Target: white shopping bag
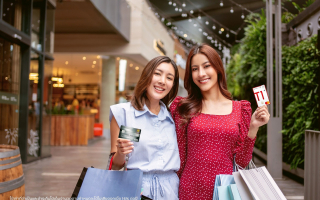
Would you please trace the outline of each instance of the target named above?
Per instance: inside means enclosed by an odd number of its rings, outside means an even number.
[[[242,200],[254,200],[254,198],[253,198],[251,193],[248,187],[243,179],[240,174],[240,172],[233,172],[232,175],[233,173],[234,180],[237,186],[240,196]]]
[[[255,200],[286,200],[285,196],[283,194],[278,186],[273,179],[270,174],[264,166],[263,167],[255,168],[247,170],[238,170],[249,189],[252,195]]]

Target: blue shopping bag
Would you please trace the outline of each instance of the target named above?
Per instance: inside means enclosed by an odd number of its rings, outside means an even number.
[[[105,197],[114,198],[123,198],[125,197],[129,199],[140,199],[141,193],[143,172],[140,170],[116,171],[98,169],[96,168],[88,168],[82,183],[79,193],[77,197],[90,197],[101,198]]]
[[[221,190],[226,191],[228,195],[227,186],[231,184],[235,184],[234,178],[233,175],[217,175],[215,181],[213,197],[213,200],[219,200],[219,194],[218,188],[222,186],[225,186],[219,190]],[[220,199],[220,200],[224,200],[224,198]],[[226,200],[228,200],[227,198]]]

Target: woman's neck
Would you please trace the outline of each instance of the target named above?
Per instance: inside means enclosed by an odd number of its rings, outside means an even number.
[[[161,108],[160,104],[160,100],[153,99],[151,98],[147,98],[146,100],[146,104],[148,108],[150,111],[151,112],[157,115],[159,114]]]

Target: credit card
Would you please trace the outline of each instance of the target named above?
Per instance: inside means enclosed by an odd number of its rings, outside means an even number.
[[[141,129],[134,128],[121,125],[119,134],[119,138],[127,139],[131,141],[138,142],[139,142],[141,131]]]
[[[253,88],[253,92],[255,96],[255,97],[258,107],[260,107],[264,105],[269,105],[270,103],[269,99],[265,85],[260,85],[262,86],[255,87]]]

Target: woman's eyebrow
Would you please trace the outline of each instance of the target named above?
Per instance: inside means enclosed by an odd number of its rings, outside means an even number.
[[[208,63],[209,63],[209,61],[206,61],[200,65],[204,65]],[[198,67],[198,65],[193,65],[190,67]]]
[[[161,72],[162,73],[164,72],[160,69],[155,69]],[[175,76],[171,73],[168,74],[174,77]]]

